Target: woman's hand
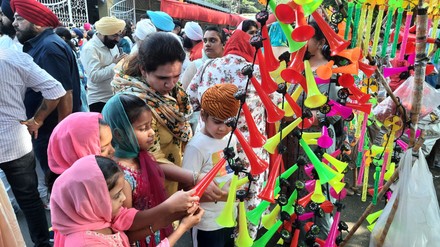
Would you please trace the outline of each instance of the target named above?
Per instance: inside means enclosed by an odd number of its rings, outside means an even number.
[[[186,231],[193,227],[193,226],[198,224],[201,220],[202,217],[204,213],[204,209],[200,207],[199,206],[198,204],[194,204],[192,208],[190,208],[189,212],[190,212],[187,216],[183,218],[179,226],[180,227],[184,228],[184,231]]]
[[[198,196],[192,196],[195,192],[195,190],[186,191],[180,190],[175,193],[168,198],[164,203],[166,203],[170,209],[172,213],[185,212],[189,212],[189,210],[195,205],[193,204],[197,204],[200,199]]]

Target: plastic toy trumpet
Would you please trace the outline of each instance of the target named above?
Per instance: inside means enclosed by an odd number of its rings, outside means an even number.
[[[318,174],[320,180],[322,184],[326,183],[335,177],[336,177],[336,173],[325,169],[325,165],[320,161],[316,155],[305,142],[302,138],[299,140],[301,147],[302,147],[309,158]]]
[[[267,121],[271,123],[273,123],[277,122],[283,118],[284,116],[284,111],[280,109],[273,103],[265,92],[262,87],[255,78],[256,77],[251,77],[251,81],[258,94],[264,105],[267,112]]]
[[[246,192],[237,191],[237,198],[240,200],[239,205],[239,231],[238,236],[236,240],[236,245],[242,247],[251,247],[253,243],[253,239],[249,236],[249,232],[247,226],[246,216],[246,212],[245,208],[244,201],[246,194]]]
[[[315,12],[311,14],[322,31],[328,42],[331,50],[331,55],[333,56],[339,53],[350,45],[350,42],[342,39],[342,38],[335,33],[335,32],[322,17],[319,13]]]
[[[402,20],[403,13],[404,9],[399,7],[397,13],[398,11],[396,26],[395,30],[396,30],[395,34],[394,35],[394,41],[393,41],[391,53],[390,58],[394,58],[396,56],[396,52],[398,40],[399,32],[397,31],[401,29],[400,28]]]
[[[301,5],[297,5],[295,10],[296,16],[296,27],[292,32],[292,39],[298,42],[302,42],[307,41],[313,37],[315,33],[315,29],[312,26],[308,25],[304,17],[304,11]]]
[[[266,137],[263,135],[261,133],[256,125],[249,108],[245,102],[242,106],[242,108],[249,131],[249,144],[254,148],[262,147],[266,141]]]
[[[365,28],[365,24],[367,9],[367,5],[365,4],[363,4],[361,8],[361,13],[360,20],[358,26],[358,30],[364,30]],[[362,43],[362,39],[364,32],[360,31],[362,32],[358,32],[358,38],[357,36],[358,43],[357,41],[356,47],[360,47]]]
[[[381,56],[382,58],[385,57],[387,50],[388,43],[390,32],[393,16],[395,9],[395,4],[396,0],[390,0],[389,2],[389,6],[387,16],[387,22],[385,30],[384,38],[383,40]]]
[[[258,225],[258,222],[261,216],[265,210],[270,204],[270,202],[266,201],[263,200],[257,207],[247,213],[247,217],[250,222],[255,225]],[[280,178],[284,179],[288,179],[298,168],[298,167],[297,163],[291,167],[281,174]],[[280,192],[281,188],[279,186],[279,179],[276,181],[274,194],[276,195]]]
[[[372,21],[374,13],[375,5],[376,7],[375,1],[372,2],[374,3],[370,5],[368,9],[367,21],[366,26],[366,30],[365,34],[364,45],[365,49],[363,51],[363,55],[366,56],[368,55],[368,49],[370,41],[371,33]]]
[[[219,160],[219,161],[202,179],[194,188],[195,190],[195,192],[193,196],[197,196],[200,198],[203,194],[211,182],[212,182],[216,175],[225,164],[226,160],[227,159],[223,158]]]
[[[226,204],[218,218],[216,220],[217,224],[224,227],[231,227],[235,226],[236,222],[234,216],[233,209],[234,211],[234,204],[236,197],[238,175],[234,174],[232,178],[232,179],[228,196]]]
[[[265,150],[272,154],[274,154],[276,148],[282,139],[283,139],[291,132],[301,123],[302,119],[303,118],[298,118],[283,129],[275,135],[267,140],[263,147]]]
[[[373,42],[373,46],[371,52],[372,57],[376,56],[377,49],[378,45],[380,32],[382,24],[383,17],[385,8],[384,4],[379,6],[379,11],[376,19],[377,21],[375,29],[374,37]]]
[[[305,101],[304,100],[304,105],[312,109],[317,108],[323,105],[327,102],[327,96],[323,95],[319,90],[316,83],[308,60],[307,59],[304,63],[306,76],[307,88],[307,97]]]
[[[291,34],[292,34],[293,28],[291,25],[287,24],[284,23],[280,21],[279,23],[283,32],[286,37],[288,41],[289,47],[289,52],[291,53],[297,51],[303,47],[308,42],[297,42],[292,39]],[[274,14],[275,12],[277,3],[274,1],[269,1],[269,6],[271,9]],[[278,17],[277,18],[279,21]]]
[[[355,6],[355,14],[353,26],[353,32],[352,36],[351,45],[350,47],[352,48],[356,47],[358,34],[359,30],[358,30],[360,19],[362,7],[362,3],[358,2]]]
[[[274,82],[270,75],[266,66],[266,59],[263,55],[260,49],[259,51],[258,49],[257,54],[260,69],[261,79],[261,86],[264,91],[268,94],[275,92],[277,90],[278,86],[276,82]]]
[[[348,40],[349,35],[350,31],[350,27],[351,23],[352,15],[354,7],[354,2],[348,2],[348,6],[347,13],[346,23],[344,37],[345,40]]]
[[[249,161],[249,163],[251,167],[251,171],[250,171],[252,175],[256,175],[260,174],[265,171],[268,167],[268,163],[264,160],[258,157],[252,149],[248,142],[246,140],[241,132],[237,129],[235,129],[234,132],[239,142],[243,149],[243,150],[247,157]]]
[[[264,188],[260,193],[258,197],[264,200],[268,201],[272,203],[275,203],[274,194],[274,190],[277,177],[278,177],[281,164],[282,154],[278,154],[274,163],[274,166],[272,166],[269,173],[269,177],[265,187]]]
[[[340,210],[338,206],[338,209],[335,214],[334,217],[332,225],[330,229],[330,231],[325,242],[324,247],[332,247],[335,245],[335,241],[338,234],[338,227],[340,219]]]

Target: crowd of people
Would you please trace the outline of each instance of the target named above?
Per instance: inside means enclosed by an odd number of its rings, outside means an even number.
[[[217,173],[200,198],[193,188],[206,177],[219,161],[230,155],[249,172],[250,162],[246,149],[231,132],[239,132],[247,140],[253,139],[252,126],[246,116],[248,110],[256,128],[265,138],[274,134],[274,124],[268,124],[268,108],[261,99],[262,92],[248,79],[267,80],[267,68],[260,67],[256,46],[249,41],[260,34],[260,25],[254,20],[245,20],[232,32],[225,32],[221,27],[210,25],[203,27],[193,20],[184,24],[161,11],[147,11],[137,23],[112,17],[103,17],[92,25],[87,22],[80,27],[61,25],[57,17],[49,8],[35,0],[0,0],[0,68],[2,89],[0,93],[0,191],[0,246],[25,246],[14,212],[21,209],[25,216],[31,238],[35,246],[60,246],[173,246],[183,233],[192,228],[192,246],[233,246],[237,233],[235,225],[226,227],[217,221],[229,198],[228,191],[238,173],[230,161]],[[301,52],[314,72],[332,59],[327,39],[316,23],[312,20],[314,35]],[[327,154],[339,149],[348,138],[340,116],[328,117],[314,109],[310,132],[320,131],[325,124],[334,143],[327,148]],[[251,211],[262,202],[258,196],[267,181],[268,168],[257,176],[251,177],[247,186],[246,208]],[[279,23],[275,21],[269,29],[273,51],[277,58],[289,51],[288,42]],[[331,100],[337,100],[337,85],[328,83],[318,85],[318,90]],[[256,156],[264,162],[274,159],[261,146],[251,148]],[[332,219],[327,213],[320,222],[322,238],[329,232]],[[267,95],[271,104],[281,104],[283,95],[274,91]],[[249,235],[255,240],[259,227],[249,223]],[[40,185],[36,170],[40,166],[45,176],[45,183]],[[237,218],[237,204],[234,199],[232,217]],[[293,84],[286,90],[291,94],[299,86]],[[299,154],[294,150],[287,159],[293,157],[295,163]],[[252,66],[249,74],[241,73],[246,66]],[[51,222],[46,219],[46,209],[50,210]]]

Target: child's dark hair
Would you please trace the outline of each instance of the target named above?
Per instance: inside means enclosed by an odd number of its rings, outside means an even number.
[[[256,27],[254,28],[258,29],[258,25],[257,22],[247,19],[249,20],[244,20],[242,24],[242,31],[246,32],[252,28],[250,27]]]
[[[55,180],[61,175],[55,173],[50,170],[46,173],[45,178],[46,185],[48,188],[48,192],[51,193]],[[98,120],[99,126],[109,126],[109,125],[103,118],[99,118]]]
[[[101,156],[95,156],[98,165],[103,174],[109,191],[113,189],[115,187],[120,175],[124,174],[116,162],[111,159]]]
[[[151,111],[150,109],[143,100],[136,96],[128,94],[121,94],[120,96],[120,100],[123,106],[127,116],[131,124],[133,124],[138,118],[141,113],[146,110],[147,111]]]

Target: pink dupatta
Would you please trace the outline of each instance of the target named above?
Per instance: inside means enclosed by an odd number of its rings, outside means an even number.
[[[135,215],[138,211],[134,209],[130,209],[122,208],[116,217],[112,218],[112,209],[110,197],[106,182],[102,173],[98,166],[94,155],[89,155],[77,161],[56,180],[53,189],[50,202],[51,206],[51,215],[53,227],[60,233],[66,236],[65,243],[58,243],[58,246],[68,245],[70,241],[74,241],[74,239],[69,239],[69,235],[80,232],[91,231],[110,227],[117,232],[119,231],[123,239],[124,245],[129,245],[127,236],[122,232],[131,228]]]

